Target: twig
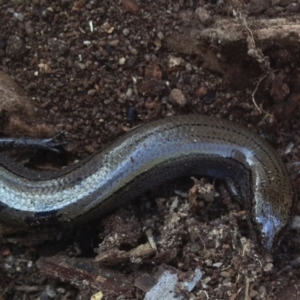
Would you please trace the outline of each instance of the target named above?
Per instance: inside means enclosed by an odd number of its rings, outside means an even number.
[[[251,99],[252,97],[252,101],[254,105],[261,115],[262,111],[257,104],[255,98],[255,93],[256,93],[261,82],[265,79],[267,75],[265,75],[263,76],[259,79],[253,92],[252,91]]]
[[[244,300],[249,300],[249,290],[250,280],[247,276],[246,280],[245,291],[245,295]]]

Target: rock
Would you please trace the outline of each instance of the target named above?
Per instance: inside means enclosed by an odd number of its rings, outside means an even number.
[[[196,9],[195,13],[201,23],[206,26],[210,25],[212,22],[212,17],[209,12],[205,9],[201,7],[200,7]]]
[[[125,10],[135,15],[138,13],[139,9],[139,7],[136,2],[135,2],[131,0],[123,0],[122,3]]]
[[[176,103],[180,106],[183,107],[185,106],[187,102],[185,97],[183,93],[180,89],[175,88],[173,89],[172,90],[170,94],[170,100]]]
[[[18,86],[10,76],[5,73],[0,71],[0,109],[4,109],[12,114],[16,114],[22,116],[32,117],[34,114],[34,107],[30,100],[24,95],[25,93],[22,88]]]
[[[248,9],[251,14],[258,14],[264,11],[269,8],[270,4],[270,1],[268,0],[250,0],[248,4]]]

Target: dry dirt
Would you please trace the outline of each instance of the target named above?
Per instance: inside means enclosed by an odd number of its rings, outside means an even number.
[[[228,1],[162,0],[60,1],[34,0],[27,3],[23,0],[0,0],[0,76],[1,114],[0,131],[3,136],[48,136],[61,130],[65,131],[69,143],[62,154],[69,164],[98,150],[118,136],[137,125],[168,116],[193,113],[217,116],[237,122],[257,132],[274,146],[283,159],[297,188],[299,168],[300,144],[299,132],[300,126],[299,41],[300,1],[285,0],[259,1],[236,0]],[[186,299],[299,299],[299,239],[296,225],[287,231],[282,242],[273,254],[263,254],[252,240],[242,207],[229,197],[222,183],[213,184],[188,178],[184,182],[180,181],[164,184],[162,188],[154,189],[133,203],[101,219],[68,231],[62,229],[54,233],[27,233],[13,232],[7,228],[2,228],[1,258],[0,299],[89,299],[93,294],[96,299],[142,299],[165,270],[177,275],[180,282],[184,282],[200,269],[204,276],[190,292],[178,285],[176,291]],[[203,211],[200,216],[189,209],[188,200],[199,190]],[[64,164],[55,157],[55,166],[47,164],[43,168],[48,170]],[[16,153],[19,160],[24,159],[24,153]],[[13,102],[3,102],[3,98],[11,98]],[[6,76],[12,77],[13,82],[9,83]]]

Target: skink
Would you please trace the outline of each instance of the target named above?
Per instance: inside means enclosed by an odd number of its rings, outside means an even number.
[[[272,250],[277,244],[292,215],[292,210],[295,197],[292,184],[282,160],[273,148],[256,134],[236,124],[217,118],[192,115],[165,118],[139,127],[119,138],[106,148],[82,161],[59,171],[50,173],[34,172],[4,158],[0,160],[0,221],[16,226],[31,229],[75,224],[95,218],[116,208],[139,196],[149,188],[180,176],[195,175],[207,176],[223,180],[231,191],[245,206],[249,223],[255,234],[256,239],[266,250]]]

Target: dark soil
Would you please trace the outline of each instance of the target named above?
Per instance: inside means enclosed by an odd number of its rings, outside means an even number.
[[[19,112],[11,112],[13,120],[20,118],[20,122],[0,124],[3,135],[17,136],[25,134],[38,138],[42,133],[36,133],[36,128],[49,128],[48,133],[64,130],[69,142],[65,155],[69,164],[94,152],[134,126],[169,116],[194,113],[221,117],[241,124],[262,135],[280,154],[290,171],[292,180],[297,184],[300,127],[299,60],[289,48],[289,40],[281,41],[274,40],[271,48],[249,43],[249,31],[245,28],[245,41],[218,49],[213,42],[206,47],[218,57],[227,57],[216,64],[215,57],[209,57],[197,52],[197,43],[186,32],[196,28],[200,30],[208,28],[223,18],[237,23],[236,15],[242,15],[251,29],[251,18],[287,18],[296,21],[300,8],[298,1],[249,1],[191,1],[149,0],[135,2],[131,0],[115,1],[61,1],[34,0],[27,3],[22,0],[0,0],[0,70],[11,76],[35,106],[35,115],[25,117]],[[190,190],[196,182],[187,177],[185,181],[172,182],[150,192],[133,203],[101,219],[68,231],[61,229],[54,233],[12,233],[7,227],[2,234],[1,257],[0,299],[91,299],[101,299],[101,291],[105,299],[143,299],[150,280],[154,286],[158,269],[169,270],[177,274],[181,283],[198,268],[203,272],[203,277],[190,292],[178,291],[187,299],[297,299],[299,282],[299,239],[295,229],[287,230],[282,242],[272,255],[263,253],[252,239],[243,208],[229,197],[222,183],[210,184],[200,181],[213,194],[214,202],[207,205],[206,196],[202,195],[204,207],[210,206],[200,216],[191,211],[188,204]],[[177,38],[184,35],[186,39],[179,48]],[[145,283],[141,278],[146,274],[152,278]],[[250,55],[249,48],[257,50],[256,56]]]

